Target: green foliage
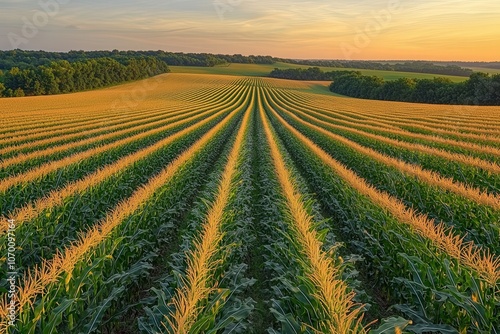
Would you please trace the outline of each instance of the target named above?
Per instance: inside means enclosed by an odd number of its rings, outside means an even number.
[[[295,64],[326,67],[345,68],[352,68],[373,70],[409,72],[422,73],[427,73],[443,75],[468,76],[472,74],[472,70],[468,68],[463,68],[459,66],[466,66],[470,65],[466,63],[458,65],[454,64],[443,64],[424,61],[402,62],[391,63],[371,61],[329,60],[304,60],[282,59],[277,60]]]
[[[370,330],[370,334],[394,334],[396,328],[401,329],[399,330],[403,330],[412,322],[400,317],[389,317],[391,318],[383,319],[381,323],[381,324],[378,328]]]
[[[338,76],[342,74],[348,73],[351,71],[338,71],[324,72],[318,67],[311,67],[307,69],[299,68],[293,68],[283,69],[275,68],[269,75],[270,77],[283,79],[302,80],[327,81],[333,80]]]
[[[426,333],[467,333],[498,334],[500,306],[497,287],[482,279],[476,272],[351,187],[349,182],[333,172],[279,121],[275,113],[369,183],[433,218],[447,222],[466,238],[498,252],[498,213],[420,181],[356,151],[297,121],[288,111],[307,121],[391,156],[435,170],[444,175],[460,175],[471,183],[496,192],[496,176],[433,156],[396,148],[348,131],[317,122],[320,118],[336,124],[355,115],[344,113],[335,120],[296,100],[281,89],[267,88],[261,91],[278,146],[307,212],[314,220],[312,226],[342,278],[356,294],[355,301],[365,305],[365,325],[378,318],[370,327],[373,334]],[[212,121],[130,165],[100,183],[65,198],[63,204],[38,213],[37,217],[16,227],[17,257],[20,272],[26,272],[69,245],[143,185],[223,118],[232,112],[237,114],[176,172],[174,176],[117,225],[104,241],[88,251],[69,273],[65,272],[19,312],[16,333],[160,333],[170,330],[161,323],[175,308],[171,301],[177,289],[183,286],[188,253],[200,231],[208,210],[206,205],[212,202],[244,107],[249,106],[248,85],[259,86],[259,79],[236,84],[243,89],[212,96],[216,100],[238,102],[206,107],[214,112],[225,110]],[[293,221],[284,203],[259,115],[254,107],[251,118],[252,130],[246,136],[221,226],[222,236],[208,281],[215,289],[199,303],[200,313],[190,333],[309,333],[326,332],[323,320],[328,317],[317,297],[317,288],[308,276],[308,263],[293,228]],[[47,193],[168,136],[200,120],[195,119],[167,131],[147,136],[125,146],[111,149],[0,194],[0,206],[6,213],[43,196]],[[113,80],[123,64],[107,59],[105,65],[117,68],[109,73],[100,73],[87,82],[80,75],[87,63],[62,60],[37,70],[17,68],[10,69],[12,82],[28,80],[33,72],[43,78],[44,85],[30,84],[31,91],[70,92],[80,85]],[[412,90],[423,92],[436,84],[450,85],[445,79],[422,83],[411,79],[401,79],[390,83],[374,77],[366,77],[356,93],[369,94],[384,90],[396,97]],[[1,170],[0,178],[26,171],[45,162],[44,158]],[[481,87],[497,77],[474,75],[465,86],[481,96]],[[53,161],[75,153],[76,149],[45,158]],[[282,72],[318,75],[322,72],[314,69]],[[5,296],[7,284],[3,277],[0,281],[0,296]],[[0,253],[5,252],[6,238],[0,235]],[[339,76],[359,76],[354,72],[333,72]],[[34,146],[12,154],[30,152],[39,146]],[[8,92],[12,95],[25,92],[19,88]],[[0,278],[6,275],[6,267],[1,265]],[[435,89],[434,98],[442,94]]]
[[[331,92],[358,98],[411,102],[441,104],[491,105],[500,105],[500,74],[490,75],[483,73],[473,73],[467,81],[459,83],[454,83],[450,80],[446,78],[422,79],[412,79],[404,78],[393,81],[385,81],[376,77],[363,75],[359,72],[347,72],[334,78],[330,86]]]
[[[37,333],[54,319],[54,314],[63,303],[70,303],[65,309],[63,317],[54,324],[59,332],[71,333],[81,329],[85,333],[95,333],[97,328],[105,328],[108,323],[117,320],[133,307],[126,295],[153,272],[153,263],[159,256],[161,249],[173,243],[177,243],[175,229],[191,207],[191,200],[198,192],[204,182],[204,173],[211,168],[220,156],[220,152],[233,132],[240,117],[236,116],[227,126],[211,139],[209,143],[185,165],[169,183],[164,185],[139,209],[117,226],[110,236],[95,248],[88,251],[90,260],[84,259],[77,263],[71,274],[65,273],[62,278],[48,287],[48,292],[36,301],[34,310],[27,308],[17,325],[21,333]],[[237,305],[233,305],[231,309],[234,317],[238,316]],[[164,162],[157,164],[159,168],[166,166]],[[101,196],[106,189],[99,189]],[[225,297],[225,292],[220,297]]]
[[[413,176],[403,174],[396,168],[388,166],[382,162],[372,159],[350,147],[331,139],[300,123],[282,111],[291,105],[281,102],[272,104],[288,122],[305,134],[326,151],[342,163],[348,166],[360,176],[381,190],[410,203],[421,212],[429,212],[431,217],[443,221],[458,230],[464,232],[466,240],[472,240],[479,245],[486,245],[496,254],[500,249],[500,241],[497,237],[500,233],[500,227],[496,223],[500,217],[500,213],[491,208],[480,205],[470,200],[428,184]],[[386,144],[377,142],[359,135],[354,135],[346,131],[341,131],[315,122],[314,118],[306,117],[296,112],[302,118],[311,123],[327,129],[333,133],[360,143],[364,146],[372,147],[378,151],[387,151],[391,155],[403,160],[408,160],[412,163],[430,164],[442,174],[446,175],[446,169],[452,178],[457,179],[456,174],[467,174],[467,184],[473,184],[475,174],[492,184],[499,181],[497,177],[489,175],[491,180],[477,168],[469,168],[457,162],[456,172],[451,168],[454,164],[429,154],[417,154],[408,150],[390,149]]]
[[[50,66],[51,62],[67,61],[70,63],[79,62],[83,62],[94,59],[107,58],[115,60],[125,66],[131,59],[149,57],[153,57],[170,65],[183,66],[199,66],[208,67],[220,65],[227,65],[230,63],[255,64],[272,64],[276,61],[270,56],[262,56],[256,55],[244,56],[240,54],[227,55],[219,54],[170,52],[158,50],[159,51],[120,51],[116,50],[110,51],[80,51],[58,52],[12,50],[10,51],[0,51],[0,69],[9,70],[14,67],[18,67],[22,69],[28,69],[41,66]]]
[[[52,62],[48,65],[43,65],[33,68],[21,69],[17,67],[11,68],[6,74],[4,80],[5,89],[7,89],[3,95],[9,97],[13,97],[47,95],[80,91],[94,89],[128,81],[142,79],[164,73],[169,72],[168,66],[162,61],[153,57],[146,57],[142,58],[131,58],[124,65],[111,58],[100,58],[75,62],[71,63],[65,60]]]
[[[498,298],[495,294],[495,289],[468,268],[460,264],[443,251],[438,249],[428,240],[422,237],[407,225],[399,222],[389,214],[353,189],[343,180],[336,175],[281,125],[276,125],[277,131],[296,165],[317,194],[324,210],[336,219],[334,226],[350,249],[356,250],[364,258],[363,271],[369,273],[370,283],[375,285],[378,293],[391,302],[407,305],[414,305],[426,317],[415,318],[415,324],[453,329],[473,333],[494,333],[494,329],[498,327],[498,321],[493,314],[498,311]],[[473,299],[474,288],[478,290],[480,303],[487,315],[484,319],[480,312],[473,313],[466,301]],[[413,256],[418,257],[419,262],[428,266],[419,266],[416,261],[401,261],[405,256],[409,257]],[[447,260],[449,264],[449,274],[443,265]],[[279,124],[273,116],[273,124]],[[459,291],[450,290],[454,286]],[[471,327],[471,322],[478,323]]]
[[[208,300],[201,300],[198,305],[200,312],[189,333],[218,333],[222,332],[243,333],[250,325],[248,319],[254,308],[255,301],[244,296],[245,291],[252,288],[256,280],[246,277],[247,265],[243,263],[247,255],[249,245],[243,241],[248,233],[251,217],[249,195],[250,189],[249,170],[250,158],[248,152],[244,147],[240,155],[238,168],[241,172],[237,173],[232,182],[239,185],[231,195],[229,201],[224,209],[224,217],[220,228],[223,235],[219,249],[213,260],[218,265],[210,274],[209,283],[218,288],[209,295]],[[144,301],[147,316],[139,319],[139,328],[146,333],[155,333],[165,331],[174,333],[165,319],[176,309],[170,302],[175,295],[175,290],[183,287],[189,253],[193,246],[193,240],[199,236],[210,205],[215,200],[226,159],[220,159],[214,167],[214,171],[207,177],[207,182],[187,218],[187,225],[181,232],[184,241],[181,245],[180,250],[172,255],[173,260],[170,265],[174,274],[166,273],[160,284],[160,289],[153,288],[152,290],[156,296]],[[222,156],[228,156],[234,140],[230,140],[222,152]]]

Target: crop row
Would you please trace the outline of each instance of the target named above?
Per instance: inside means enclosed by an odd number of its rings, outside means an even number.
[[[241,114],[236,109],[206,133],[186,150],[181,153],[162,170],[113,208],[107,211],[106,215],[83,232],[79,238],[47,260],[43,261],[40,267],[27,271],[19,294],[20,324],[21,332],[45,331],[63,323],[66,328],[84,328],[91,333],[97,324],[96,319],[102,319],[107,306],[114,299],[109,296],[125,292],[125,286],[115,289],[116,278],[125,264],[136,263],[142,271],[148,269],[147,260],[152,256],[154,245],[147,246],[154,237],[152,228],[158,221],[145,221],[136,225],[129,223],[136,217],[140,222],[145,211],[149,211],[149,200],[164,188],[167,193],[180,189],[190,178],[188,165],[193,164],[197,168],[207,167],[211,159],[216,158],[217,146],[225,142],[236,120],[235,116]],[[122,273],[124,277],[119,278],[124,282],[145,274],[132,266]],[[103,273],[113,273],[107,281],[96,282],[93,273],[99,272]],[[53,318],[60,310],[62,304],[69,317]],[[121,246],[121,241],[133,240],[139,236],[141,246],[133,243]],[[133,250],[143,246],[144,250],[135,254]],[[206,161],[203,165],[198,166],[200,158]],[[141,261],[131,263],[132,258]],[[88,298],[92,298],[92,307]],[[6,312],[5,303],[2,312]],[[172,225],[169,221],[162,223]],[[149,239],[141,238],[149,235]],[[127,254],[119,253],[126,250]],[[89,317],[94,318],[88,323]],[[31,308],[34,303],[37,307]]]
[[[265,101],[266,108],[270,112],[289,151],[300,168],[321,200],[325,210],[340,218],[338,229],[346,243],[351,243],[352,250],[361,249],[361,254],[366,260],[362,270],[378,278],[380,288],[389,300],[399,304],[398,308],[413,319],[432,327],[446,329],[446,323],[462,330],[467,329],[488,333],[499,327],[496,317],[498,298],[497,291],[500,260],[486,249],[479,249],[471,243],[464,243],[461,234],[450,230],[441,223],[437,224],[422,213],[418,213],[384,191],[379,190],[335,159],[340,148],[327,152],[296,129],[277,113],[269,102]],[[443,308],[442,302],[451,304]]]
[[[0,206],[3,216],[0,222],[0,333],[263,333],[428,333],[498,333],[500,306],[500,224],[500,170],[497,131],[500,126],[491,115],[486,123],[474,114],[454,114],[437,106],[384,111],[383,106],[405,106],[400,103],[368,103],[304,92],[307,84],[269,79],[175,75],[161,77],[135,107],[118,110],[106,107],[140,84],[130,84],[102,91],[48,98],[55,108],[36,107],[25,98],[23,109],[4,118],[10,129],[0,131],[1,163]],[[16,287],[16,325],[8,326],[9,304],[6,257],[11,236],[9,219],[15,222]],[[81,113],[91,93],[102,104]],[[69,105],[67,113],[62,112],[62,103]]]

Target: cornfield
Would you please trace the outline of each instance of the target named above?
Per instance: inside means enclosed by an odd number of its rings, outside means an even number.
[[[460,107],[361,100],[317,94],[309,88],[316,83],[216,75],[170,74],[94,92],[0,100],[0,333],[480,333],[500,333],[500,109],[493,107]]]

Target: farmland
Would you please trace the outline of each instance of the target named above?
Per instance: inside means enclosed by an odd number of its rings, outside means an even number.
[[[306,69],[312,66],[278,62],[271,64],[242,64],[234,63],[227,65],[223,65],[212,67],[182,66],[170,66],[172,72],[177,73],[208,74],[237,75],[238,76],[267,76],[275,68],[283,69],[296,68],[301,68]],[[395,80],[401,78],[430,79],[437,77],[441,77],[449,79],[453,82],[461,82],[467,79],[466,77],[455,76],[451,75],[442,75],[434,74],[396,71],[374,70],[351,68],[319,67],[323,72],[350,70],[359,71],[364,75],[381,77],[386,80]],[[481,71],[478,67],[477,71]]]
[[[319,82],[303,82],[235,75],[187,73],[173,67],[174,73],[92,92],[0,100],[0,285],[0,333],[396,333],[401,332],[500,333],[500,107],[427,105],[354,99],[330,95]]]

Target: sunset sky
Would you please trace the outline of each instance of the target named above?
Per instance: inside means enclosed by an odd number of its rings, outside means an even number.
[[[437,60],[500,60],[500,0],[421,0],[417,1],[337,0],[298,1],[294,0],[145,0],[141,1],[123,0],[0,0],[0,49],[7,50],[15,48],[52,51],[85,50],[159,50],[193,52],[259,54],[290,58],[351,59],[414,59]],[[49,4],[43,10],[41,3]]]

